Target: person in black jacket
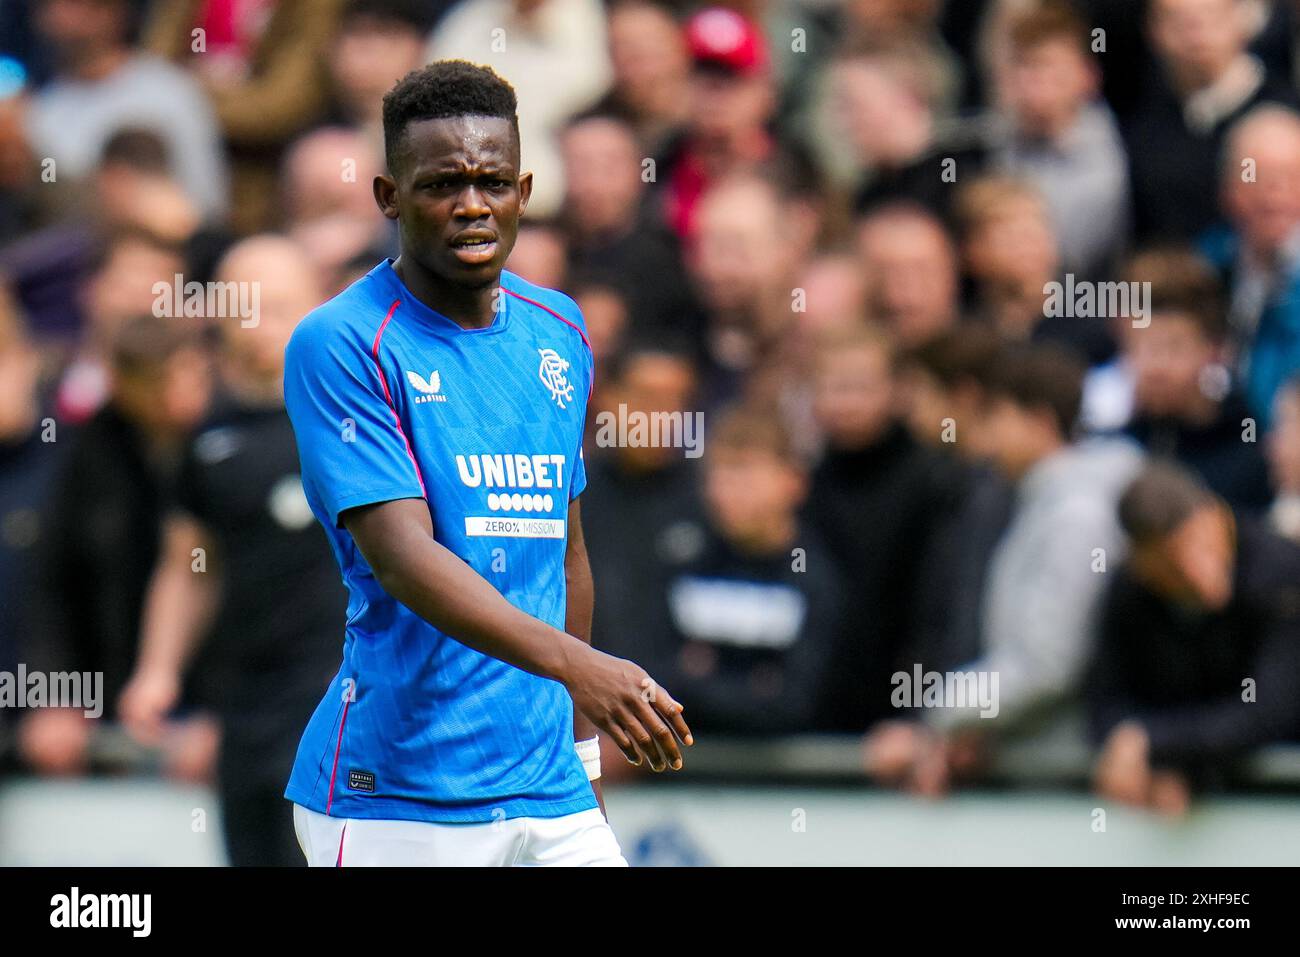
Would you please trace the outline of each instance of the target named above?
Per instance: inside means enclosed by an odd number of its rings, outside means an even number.
[[[1250,5],[1237,0],[1149,0],[1146,27],[1159,64],[1125,118],[1124,129],[1131,169],[1137,240],[1191,240],[1218,221],[1219,164],[1227,129],[1262,102],[1293,104],[1295,98],[1285,78],[1270,76],[1262,60],[1250,52]]]
[[[24,651],[29,670],[103,673],[103,719],[116,720],[116,700],[132,669],[147,584],[160,546],[162,519],[185,439],[207,409],[211,388],[209,360],[192,326],[144,315],[125,324],[112,346],[111,399],[70,441],[46,505],[49,519],[36,557],[33,620]],[[20,730],[19,748],[28,764],[42,773],[71,773],[86,770],[90,725],[79,710],[47,708],[25,713]]]
[[[1153,455],[1175,458],[1196,473],[1232,508],[1259,514],[1269,507],[1272,497],[1262,434],[1223,363],[1228,327],[1219,281],[1210,266],[1196,254],[1176,247],[1149,251],[1134,258],[1129,271],[1134,280],[1150,284],[1149,323],[1124,332],[1126,358],[1135,375],[1134,415],[1127,432]]]
[[[59,444],[57,424],[43,414],[39,383],[40,358],[37,347],[7,290],[0,288],[0,673],[15,673],[20,661],[24,639],[31,627],[35,559],[47,528],[44,506],[66,442]],[[10,740],[16,709],[0,707],[0,777],[10,762]]]
[[[1102,745],[1093,784],[1102,797],[1175,815],[1186,810],[1193,789],[1231,781],[1234,760],[1261,744],[1293,738],[1300,725],[1300,548],[1249,518],[1240,518],[1191,475],[1169,462],[1150,465],[1129,487],[1118,505],[1121,522],[1133,543],[1133,552],[1107,593],[1088,695],[1092,733]]]
[[[914,642],[915,658],[929,669],[945,671],[975,659],[979,655],[983,589],[994,550],[1009,521],[1014,503],[1014,485],[996,471],[977,438],[975,427],[987,398],[986,386],[1003,347],[997,334],[981,324],[966,324],[904,354],[901,373],[904,384],[907,429],[918,442],[939,453],[933,471],[935,503],[915,592]]]
[[[817,730],[826,705],[838,637],[846,629],[839,572],[815,533],[800,522],[797,508],[807,489],[805,472],[792,454],[790,439],[776,417],[765,410],[733,407],[720,415],[710,429],[705,467],[704,498],[711,526],[700,554],[669,582],[667,592],[671,629],[677,648],[673,683],[694,727],[727,734],[790,734]]]
[[[235,245],[221,261],[218,280],[260,288],[260,308],[251,327],[236,318],[215,318],[222,334],[221,392],[211,414],[185,448],[175,494],[168,512],[139,635],[139,656],[120,703],[121,718],[131,733],[147,745],[160,739],[187,675],[220,692],[211,696],[223,735],[216,773],[228,856],[232,865],[302,866],[303,860],[283,790],[303,728],[341,662],[346,598],[328,540],[315,521],[303,491],[292,425],[284,409],[282,387],[285,345],[298,322],[324,296],[319,271],[295,242],[278,236],[258,236]]]
[[[814,471],[804,514],[807,527],[818,534],[850,585],[849,627],[840,637],[826,719],[830,730],[861,733],[877,720],[892,715],[890,675],[918,658],[911,646],[917,627],[913,597],[933,516],[940,511],[940,495],[934,480],[942,454],[916,442],[896,414],[898,395],[893,341],[873,327],[855,327],[829,334],[819,343],[814,378],[814,413],[828,444]]]
[[[693,449],[685,446],[686,425],[704,421],[692,409],[696,384],[695,364],[688,352],[663,341],[635,340],[609,364],[606,381],[597,387],[592,404],[597,407],[593,434],[586,444],[588,487],[583,494],[584,538],[594,570],[595,601],[592,644],[609,654],[641,661],[658,674],[670,669],[673,650],[662,597],[672,574],[702,553],[706,532],[698,491],[702,431],[692,430]],[[621,413],[624,422],[653,422],[655,415],[683,423],[681,447],[661,441],[675,437],[646,429],[640,435],[604,427],[617,424]]]

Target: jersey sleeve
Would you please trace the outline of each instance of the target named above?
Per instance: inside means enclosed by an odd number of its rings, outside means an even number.
[[[583,332],[582,337],[583,348],[580,354],[585,368],[585,380],[582,384],[583,394],[583,414],[580,421],[585,422],[588,412],[587,406],[590,400],[594,384],[594,357]],[[580,434],[569,496],[570,501],[576,500],[586,487],[587,479],[583,449],[583,436]],[[578,324],[576,328],[585,330],[585,322],[576,303],[572,303],[572,310]]]
[[[384,391],[379,364],[349,329],[322,321],[322,317],[309,317],[295,331],[286,350],[285,402],[297,441],[304,488],[336,527],[341,513],[357,506],[398,499],[424,497],[423,482],[396,412]]]
[[[582,445],[580,444],[576,458],[569,495],[569,501],[576,500],[586,487],[587,481]]]

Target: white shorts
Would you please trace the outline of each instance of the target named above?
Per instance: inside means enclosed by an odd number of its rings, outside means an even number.
[[[553,818],[524,817],[484,823],[454,824],[399,820],[349,819],[325,815],[294,804],[295,834],[310,866],[628,866],[614,835],[599,808]]]

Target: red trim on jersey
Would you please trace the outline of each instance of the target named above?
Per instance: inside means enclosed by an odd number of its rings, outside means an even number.
[[[348,822],[345,820],[340,836],[340,839],[338,851],[336,859],[336,867],[342,867],[342,862],[344,842]]]
[[[345,700],[339,727],[339,731],[333,763],[325,813],[329,815],[332,804],[336,781],[337,770],[346,719],[351,699],[351,693]]]
[[[579,326],[556,311],[540,302],[527,297],[520,294],[503,286],[502,288],[505,292],[546,311],[578,332],[583,342],[590,351],[591,346],[584,332]]]
[[[575,330],[579,335],[590,352],[594,353],[589,341],[581,328],[555,310],[540,302],[508,289],[502,286],[503,291],[544,310]],[[588,401],[589,403],[594,390],[594,374],[589,384]]]
[[[388,311],[376,334],[372,348],[372,355],[383,390],[384,396],[393,414],[395,427],[405,443],[406,449],[416,473],[421,489],[422,494],[427,498],[427,493],[421,471],[413,451],[409,438],[405,432],[391,396],[379,356],[381,338],[389,322],[400,304],[400,299],[393,302]]]

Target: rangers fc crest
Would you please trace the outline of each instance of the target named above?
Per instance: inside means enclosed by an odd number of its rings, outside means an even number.
[[[552,397],[561,409],[566,408],[565,402],[572,400],[573,387],[565,374],[571,364],[562,358],[552,349],[538,349],[540,357],[539,378],[550,392]]]

